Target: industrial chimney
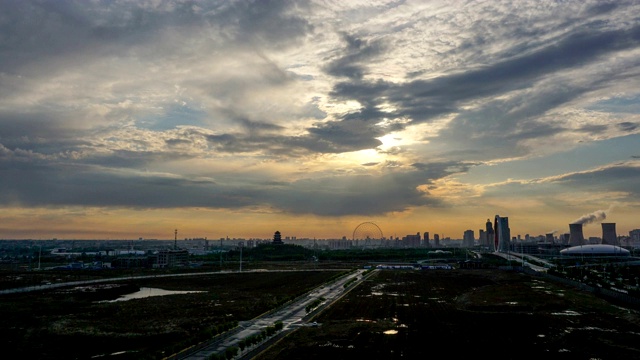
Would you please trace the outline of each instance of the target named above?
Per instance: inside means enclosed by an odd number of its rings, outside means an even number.
[[[573,224],[569,224],[570,230],[569,245],[572,246],[576,246],[583,245],[584,243],[583,228],[582,230],[583,226],[581,223],[571,223]]]
[[[616,232],[615,223],[601,223],[602,227],[602,244],[617,245],[619,245],[617,240],[617,236]]]

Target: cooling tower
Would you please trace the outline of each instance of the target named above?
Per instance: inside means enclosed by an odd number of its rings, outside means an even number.
[[[616,223],[602,223],[602,244],[617,245],[619,245],[617,240],[617,236],[615,227]]]
[[[545,242],[548,243],[553,244],[554,242],[554,238],[553,233],[549,233],[547,234],[546,234],[545,238]]]
[[[570,230],[569,245],[572,246],[576,246],[583,245],[584,243],[583,228],[582,230],[583,226],[581,223],[571,223],[573,224],[569,224]]]

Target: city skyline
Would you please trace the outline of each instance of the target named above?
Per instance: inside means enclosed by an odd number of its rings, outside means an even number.
[[[466,229],[477,231],[496,215],[508,217],[512,235],[569,233],[569,223],[584,221],[584,238],[602,236],[600,222],[615,223],[618,235],[640,227],[640,91],[640,4],[633,2],[571,1],[408,2],[244,1],[49,2],[0,0],[0,213],[0,238],[67,239],[170,238],[177,227],[182,238],[209,237],[268,238],[277,229],[285,236],[329,238],[349,237],[359,223],[372,220],[388,234],[401,237],[419,231],[461,239]]]

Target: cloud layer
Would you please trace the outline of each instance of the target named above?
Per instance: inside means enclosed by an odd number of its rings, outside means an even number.
[[[386,216],[449,208],[460,206],[459,191],[493,205],[517,192],[523,202],[534,197],[545,206],[574,194],[614,194],[622,208],[638,209],[638,152],[632,149],[623,157],[601,156],[583,169],[546,168],[547,176],[471,178],[472,169],[493,166],[500,174],[519,163],[618,138],[639,136],[640,5],[633,2],[572,1],[472,2],[425,2],[216,1],[59,1],[0,1],[0,206],[6,209],[80,206],[143,209],[200,208],[235,211],[260,208],[267,213],[325,218]],[[601,197],[582,196],[582,201],[572,201],[577,216],[606,205]]]

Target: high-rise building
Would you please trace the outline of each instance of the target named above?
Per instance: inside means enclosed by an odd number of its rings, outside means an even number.
[[[602,244],[617,245],[619,245],[619,242],[618,242],[615,223],[601,223],[602,227]]]
[[[463,236],[463,246],[466,247],[473,247],[475,239],[473,230],[465,230]]]
[[[570,229],[569,244],[571,246],[575,246],[584,245],[583,227],[583,223],[571,223],[573,224],[569,224]]]
[[[415,234],[417,235],[406,235],[406,236],[402,238],[402,243],[404,247],[412,248],[416,248],[420,246],[420,242],[421,238],[420,233]]]
[[[435,247],[439,247],[440,246],[439,242],[440,236],[439,238],[439,234],[434,234],[434,245]]]
[[[430,247],[430,245],[429,240],[430,242],[429,236],[429,232],[424,232],[423,235],[424,240],[423,242],[423,246],[426,247]]]
[[[510,248],[510,230],[508,222],[508,217],[502,217],[496,214],[494,222],[494,230],[495,228],[494,241],[495,251],[500,252],[508,252]]]
[[[640,241],[640,229],[634,229],[629,232],[629,237],[634,241]]]
[[[492,222],[488,218],[487,221],[485,225],[485,238],[486,236],[485,243],[482,245],[485,246],[488,250],[492,251],[496,251],[496,249],[494,243],[494,237],[495,235]]]
[[[551,244],[555,243],[554,242],[554,238],[553,233],[547,233],[545,238],[545,242]]]

